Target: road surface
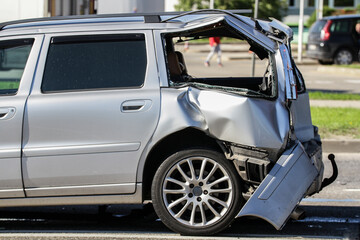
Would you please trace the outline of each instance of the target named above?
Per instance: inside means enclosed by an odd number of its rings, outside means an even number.
[[[312,239],[360,239],[360,154],[337,154],[336,159],[338,163],[339,171],[338,179],[331,185],[320,193],[301,201],[301,207],[306,211],[306,217],[301,220],[290,220],[281,231],[277,231],[269,224],[263,220],[247,218],[236,219],[229,229],[215,236],[198,238],[182,236],[169,231],[155,215],[150,204],[145,207],[138,205],[110,205],[104,213],[103,208],[96,206],[73,206],[51,207],[21,208],[5,208],[0,210],[0,239],[83,239],[228,239],[297,239],[301,238]],[[327,160],[325,177],[329,177],[331,173]]]

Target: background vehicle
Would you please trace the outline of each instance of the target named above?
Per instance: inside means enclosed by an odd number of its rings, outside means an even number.
[[[358,61],[360,34],[356,30],[356,24],[360,22],[360,15],[341,15],[326,17],[315,22],[309,30],[308,41],[306,48],[306,53],[308,57],[316,59],[322,64],[329,64],[333,63],[340,64],[350,64],[354,61]]]
[[[280,230],[303,197],[321,191],[323,168],[320,137],[311,121],[309,102],[304,81],[291,56],[289,45],[292,38],[292,30],[276,20],[270,22],[254,20],[225,11],[216,10],[209,12],[192,12],[181,15],[129,15],[44,19],[6,23],[0,26],[0,132],[6,132],[0,140],[0,206],[33,206],[75,204],[104,204],[139,203],[150,200],[163,223],[171,229],[183,234],[206,235],[217,233],[227,227],[238,216],[256,216],[266,220]],[[260,75],[253,77],[243,70],[210,77],[205,70],[201,76],[196,76],[176,46],[184,41],[193,41],[214,36],[236,38],[256,54],[264,67]]]

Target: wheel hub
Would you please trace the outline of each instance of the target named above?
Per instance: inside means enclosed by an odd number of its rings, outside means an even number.
[[[195,188],[194,186],[193,193],[195,196],[201,196],[203,192],[201,187],[200,186],[196,186]]]

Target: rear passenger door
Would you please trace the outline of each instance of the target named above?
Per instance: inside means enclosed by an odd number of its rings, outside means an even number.
[[[5,198],[24,197],[24,193],[23,188],[21,172],[21,151],[22,131],[24,108],[25,104],[33,78],[34,71],[37,61],[40,48],[43,36],[27,36],[26,38],[22,37],[1,38],[0,43],[0,131],[1,135],[0,140],[0,198]]]
[[[28,100],[24,122],[23,163],[24,184],[27,196],[50,196],[134,193],[136,184],[136,169],[143,150],[154,132],[159,117],[160,95],[155,56],[151,31],[139,32],[85,33],[74,35],[59,34],[46,36],[33,90]]]

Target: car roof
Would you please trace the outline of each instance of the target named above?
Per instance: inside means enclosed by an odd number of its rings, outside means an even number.
[[[235,31],[245,35],[247,39],[256,43],[272,52],[278,47],[276,42],[289,43],[292,39],[293,33],[291,29],[276,19],[270,19],[273,21],[263,21],[240,15],[238,13],[250,12],[247,10],[239,10],[231,11],[215,9],[205,9],[188,12],[180,13],[169,12],[171,13],[155,13],[140,14],[136,13],[126,14],[96,15],[78,16],[56,17],[32,19],[14,21],[0,24],[0,37],[15,36],[21,36],[38,34],[57,33],[86,32],[90,32],[128,30],[155,30],[177,32],[183,32],[192,31],[199,28],[204,28],[213,26],[223,26],[218,23],[225,23],[225,25],[235,29]]]
[[[350,14],[348,15],[344,15],[328,16],[321,19],[323,20],[338,20],[345,19],[360,18],[360,14]]]
[[[133,13],[111,14],[87,15],[76,15],[66,16],[48,17],[40,18],[24,19],[0,23],[0,30],[19,28],[34,27],[40,27],[62,25],[71,24],[104,23],[114,22],[125,23],[130,23],[130,24],[135,22],[140,23],[160,23],[166,21],[168,22],[167,19],[178,19],[174,22],[187,22],[192,21],[206,16],[217,14],[229,14],[227,13],[238,14],[251,13],[251,10],[247,9],[231,10],[229,11],[213,9],[203,9],[205,10],[200,10],[188,12],[173,12],[151,13]],[[182,17],[186,16],[186,18]]]
[[[190,22],[222,16],[229,14],[233,15],[236,14],[237,18],[243,21],[245,17],[237,14],[251,13],[251,10],[245,9],[226,11],[227,10],[206,9],[188,12],[176,12],[154,13],[135,13],[113,14],[87,15],[60,16],[56,17],[51,17],[28,19],[0,23],[0,36],[13,35],[19,35],[55,32],[93,30],[116,30],[125,29],[129,30],[134,29],[167,29],[180,28]]]

